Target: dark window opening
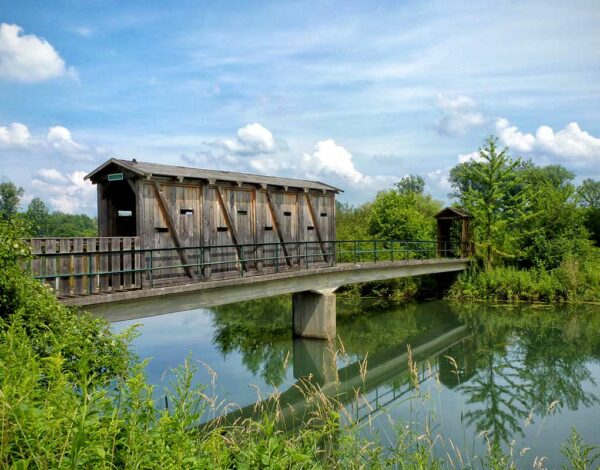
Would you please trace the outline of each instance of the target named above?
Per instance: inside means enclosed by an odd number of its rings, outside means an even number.
[[[271,226],[265,226],[264,229],[266,231],[272,231],[273,229],[273,227]]]
[[[322,217],[327,217],[327,213],[325,212],[321,212],[320,215]]]
[[[228,231],[228,227],[223,226],[219,226],[218,228],[217,226],[217,232],[224,232]]]
[[[239,209],[241,210],[237,210],[237,213],[241,215],[247,215],[247,210],[245,210]]]
[[[161,233],[166,233],[168,232],[168,228],[166,227],[155,227],[156,232]]]
[[[180,214],[183,215],[193,215],[193,209],[180,209]]]
[[[132,217],[133,213],[131,210],[118,210],[118,216],[121,217]]]
[[[313,230],[316,228],[313,226],[307,226],[307,230]]]
[[[291,212],[289,211],[284,211],[284,216],[291,216]]]

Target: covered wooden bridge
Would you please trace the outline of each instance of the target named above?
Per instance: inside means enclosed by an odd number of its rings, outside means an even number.
[[[307,318],[315,311],[333,309],[333,326],[311,326],[299,321],[297,333],[304,336],[328,337],[335,331],[335,288],[351,283],[465,269],[471,252],[467,215],[447,209],[438,214],[438,240],[335,240],[335,199],[340,189],[320,182],[173,166],[116,159],[110,159],[85,177],[97,185],[99,237],[30,240],[35,258],[30,265],[34,275],[52,287],[65,304],[116,308],[116,303],[128,303],[132,311],[144,307],[141,301],[168,295],[168,303],[177,304],[176,295],[195,295],[202,306],[294,292],[295,312],[304,312]]]

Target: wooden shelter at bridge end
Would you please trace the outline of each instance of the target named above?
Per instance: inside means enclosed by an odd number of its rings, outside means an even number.
[[[437,223],[437,246],[438,256],[445,257],[449,257],[456,256],[459,252],[461,257],[466,258],[473,255],[474,250],[471,239],[471,230],[470,223],[473,216],[464,210],[453,207],[446,207],[437,214],[435,216]]]

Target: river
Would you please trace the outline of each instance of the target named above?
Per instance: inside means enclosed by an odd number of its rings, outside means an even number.
[[[141,358],[148,358],[147,374],[149,382],[156,385],[155,396],[160,400],[174,375],[168,371],[190,357],[198,366],[197,383],[210,384],[207,391],[220,403],[235,403],[244,414],[254,403],[275,390],[282,392],[282,400],[293,405],[299,400],[293,384],[311,374],[325,391],[330,390],[345,404],[347,418],[360,423],[362,434],[389,448],[395,447],[400,423],[408,423],[414,430],[436,439],[435,452],[458,463],[478,465],[477,456],[484,455],[487,443],[498,444],[506,451],[512,447],[517,466],[530,468],[535,457],[546,457],[546,467],[555,468],[566,462],[559,449],[574,426],[587,443],[600,443],[600,306],[510,306],[434,301],[402,305],[378,301],[346,302],[338,298],[337,313],[338,340],[333,346],[322,341],[293,339],[291,322],[291,302],[288,296],[112,323],[116,332],[139,323],[132,347]],[[356,388],[362,389],[362,397],[356,400]],[[224,412],[221,405],[214,415]]]

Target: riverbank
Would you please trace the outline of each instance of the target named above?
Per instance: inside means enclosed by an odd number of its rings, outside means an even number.
[[[0,225],[0,438],[0,460],[2,467],[13,468],[343,468],[397,467],[402,468],[435,468],[465,466],[433,453],[436,436],[398,422],[392,447],[386,446],[361,432],[357,421],[341,402],[323,393],[318,383],[307,382],[302,391],[308,411],[293,432],[286,429],[281,417],[283,405],[276,399],[254,418],[230,423],[216,421],[212,426],[199,428],[195,425],[217,405],[207,386],[194,383],[196,368],[191,360],[174,370],[166,409],[153,399],[154,386],[146,379],[145,362],[138,359],[130,348],[133,333],[128,328],[119,334],[114,333],[106,322],[62,306],[50,291],[19,268],[19,260],[27,253],[13,227]],[[512,456],[491,445],[488,452],[478,457],[483,468],[509,468]],[[568,448],[572,455],[570,461],[585,460],[579,437],[574,434]],[[417,374],[409,372],[419,400]],[[356,344],[365,348],[363,355],[369,351],[363,339],[357,338]],[[367,374],[368,363],[364,360],[358,374]],[[392,339],[395,330],[386,321],[388,336]],[[409,352],[407,367],[414,372],[413,361]]]
[[[478,270],[472,269],[459,275],[447,294],[447,298],[463,300],[478,300],[516,302],[596,302],[600,301],[600,257],[596,252],[595,256],[583,260],[571,259],[564,260],[558,268],[551,270],[537,268],[523,269],[499,266],[489,270]]]

